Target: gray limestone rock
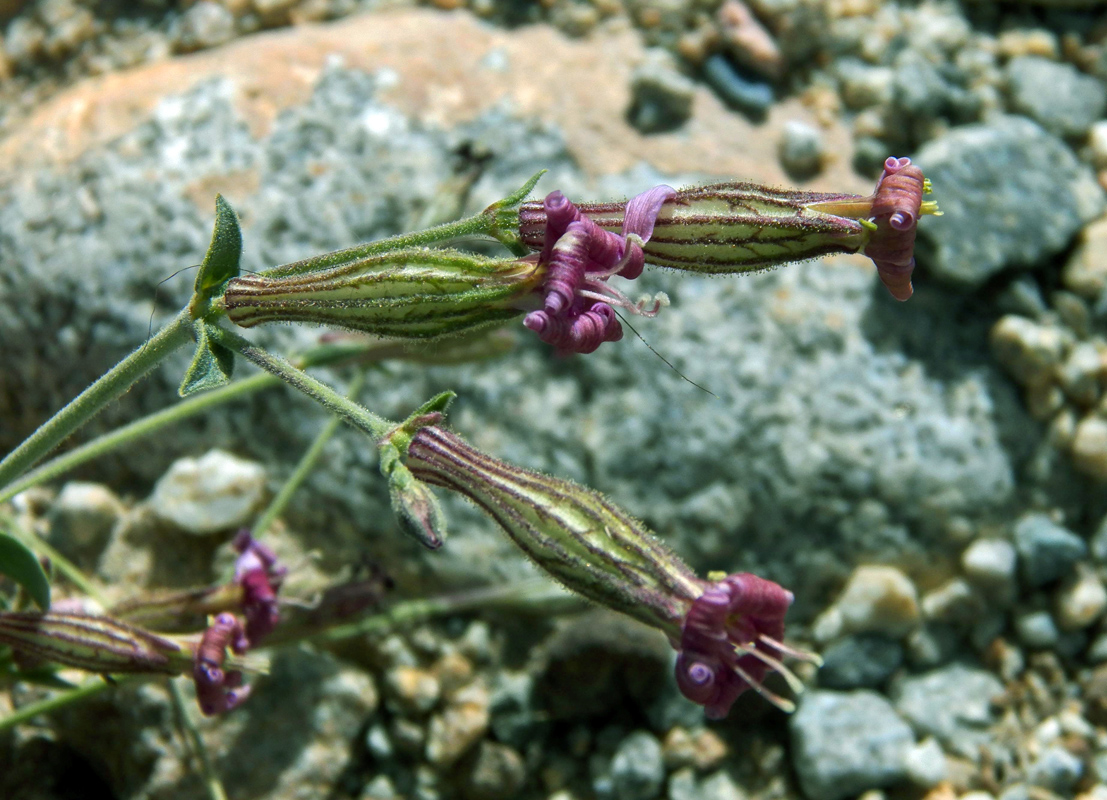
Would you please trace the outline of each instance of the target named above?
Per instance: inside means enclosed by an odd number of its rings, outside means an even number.
[[[810,800],[836,800],[899,782],[906,776],[906,761],[914,742],[913,733],[884,697],[866,689],[852,692],[817,691],[806,695],[790,722],[793,761],[803,791]]]
[[[1103,194],[1090,170],[1080,163],[1066,144],[1026,118],[1008,117],[990,123],[959,127],[923,146],[915,159],[930,179],[944,214],[939,225],[924,221],[919,227],[919,261],[937,278],[972,288],[1007,268],[1037,266],[1065,248],[1083,224],[1095,218],[1103,208]]]
[[[1107,107],[1107,88],[1098,79],[1083,74],[1070,64],[1060,63],[1038,56],[1024,56],[1013,59],[1007,66],[1008,91],[1012,109],[1033,119],[1049,132],[1062,137],[1079,137],[1087,133],[1092,124],[1102,116]]]
[[[992,698],[1000,696],[1005,687],[993,673],[959,664],[953,664],[924,674],[906,677],[893,687],[893,699],[896,708],[914,727],[919,734],[934,736],[952,751],[966,758],[975,760],[979,758],[979,746],[989,738],[988,728],[999,719],[991,706]]]
[[[659,795],[665,776],[661,745],[657,738],[645,731],[635,731],[626,737],[620,744],[611,761],[610,772],[614,795],[617,800],[652,800]]]

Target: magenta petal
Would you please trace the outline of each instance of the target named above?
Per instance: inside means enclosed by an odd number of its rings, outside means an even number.
[[[623,236],[630,234],[636,234],[645,242],[649,241],[653,232],[657,217],[664,203],[676,195],[676,190],[666,185],[659,185],[632,198],[627,205],[625,213],[622,231]]]

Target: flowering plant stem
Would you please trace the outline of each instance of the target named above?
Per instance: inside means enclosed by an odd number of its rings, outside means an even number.
[[[255,538],[260,537],[283,512],[293,496],[314,468],[322,454],[326,443],[332,438],[342,421],[341,417],[332,414],[324,425],[298,463],[292,473],[281,487],[273,499],[252,526],[251,533]],[[363,386],[366,371],[362,369],[357,372],[348,389],[348,395],[351,399],[355,398]],[[262,373],[266,377],[272,378],[268,373]]]
[[[96,438],[46,462],[0,490],[0,503],[6,502],[24,490],[54,479],[83,464],[152,434],[163,428],[233,400],[280,384],[281,379],[265,371],[182,400],[171,406],[138,419]],[[324,345],[312,348],[293,360],[294,365],[302,369],[342,362],[358,356],[372,355],[374,343],[356,343],[344,346]]]
[[[213,341],[241,355],[248,360],[316,401],[328,410],[369,435],[376,441],[380,441],[391,431],[396,428],[398,424],[371,412],[295,366],[283,357],[271,353],[251,343],[240,335],[212,324],[207,330]]]
[[[172,352],[190,341],[192,336],[192,321],[187,311],[182,311],[175,319],[91,385],[61,410],[0,462],[0,487],[7,486],[103,409],[108,404],[119,397],[142,378]]]

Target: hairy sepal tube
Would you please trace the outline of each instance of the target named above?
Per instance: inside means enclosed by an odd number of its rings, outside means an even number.
[[[747,182],[732,182],[675,190],[662,186],[650,191],[669,190],[651,221],[651,236],[642,246],[644,261],[649,265],[706,274],[728,274],[762,270],[788,263],[836,253],[862,253],[872,258],[882,282],[897,300],[907,300],[912,292],[911,277],[916,226],[921,215],[940,213],[935,202],[922,200],[931,189],[921,170],[906,158],[888,158],[873,195],[810,192],[769,187]],[[560,225],[545,202],[526,202],[519,209],[520,240],[537,251],[548,248],[549,230]],[[578,212],[606,232],[623,231],[638,197],[628,203],[579,203]]]
[[[785,614],[794,595],[771,581],[746,573],[702,579],[638,521],[597,492],[571,482],[508,464],[484,453],[437,424],[429,424],[381,445],[402,452],[411,475],[421,482],[450,489],[469,499],[496,521],[519,548],[562,585],[592,601],[621,612],[663,631],[677,652],[676,681],[683,695],[704,707],[708,718],[725,718],[737,696],[752,688],[783,709],[791,710],[792,703],[765,688],[764,681],[769,672],[780,672],[797,690],[802,686],[780,659],[786,654],[814,661],[814,657],[783,644]]]

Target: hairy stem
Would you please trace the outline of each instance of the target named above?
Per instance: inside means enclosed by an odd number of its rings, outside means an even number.
[[[172,352],[189,341],[192,335],[191,318],[185,310],[142,346],[130,354],[57,413],[0,462],[0,487],[6,487],[114,400],[118,398]]]
[[[235,399],[280,384],[280,378],[263,372],[183,400],[169,407],[136,420],[75,448],[39,466],[0,491],[0,503],[6,502],[22,491],[54,479],[84,463],[103,456],[166,427]],[[372,346],[355,344],[347,346],[323,345],[310,350],[294,360],[295,366],[302,368],[325,365],[372,353]]]
[[[282,486],[276,495],[254,524],[252,528],[252,535],[259,538],[284,511],[294,495],[314,468],[320,457],[327,442],[332,438],[342,421],[341,416],[331,416],[302,457],[292,473]],[[352,401],[360,391],[364,383],[365,371],[361,369],[351,382],[348,392],[348,396]],[[271,377],[268,373],[264,373],[265,377]]]
[[[254,345],[238,334],[213,325],[209,327],[209,334],[214,341],[238,353],[255,364],[316,401],[354,427],[368,434],[376,441],[383,439],[398,424],[373,413],[342,395],[327,385],[294,366],[285,359]]]

